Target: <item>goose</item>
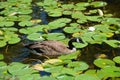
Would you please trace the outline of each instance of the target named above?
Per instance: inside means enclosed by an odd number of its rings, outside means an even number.
[[[32,44],[31,44],[24,46],[28,48],[33,51],[31,52],[35,54],[42,56],[40,55],[51,56],[59,56],[64,54],[68,54],[72,53],[76,51],[76,49],[73,44],[73,42],[84,42],[79,38],[73,38],[68,42],[68,46],[67,46],[63,43],[59,41],[51,40],[44,41],[40,42],[35,42]]]

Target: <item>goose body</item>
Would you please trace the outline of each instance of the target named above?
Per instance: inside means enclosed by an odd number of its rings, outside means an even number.
[[[38,53],[37,54],[49,56],[58,56],[64,54],[69,54],[76,51],[76,49],[72,44],[72,42],[79,42],[79,40],[75,39],[73,39],[69,41],[68,46],[67,46],[63,43],[58,41],[52,40],[44,41],[40,42],[36,42],[32,44],[26,46],[30,49],[33,50],[34,50]]]

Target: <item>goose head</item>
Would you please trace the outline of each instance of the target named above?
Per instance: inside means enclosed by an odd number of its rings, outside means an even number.
[[[83,43],[82,39],[80,38],[72,38],[68,43],[68,48],[71,50],[76,50],[75,45],[74,47],[73,42]]]

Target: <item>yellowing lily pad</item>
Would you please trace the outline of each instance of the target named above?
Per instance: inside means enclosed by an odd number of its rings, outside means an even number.
[[[112,60],[108,59],[99,59],[101,58],[97,59],[94,61],[94,64],[98,67],[103,68],[107,66],[115,66],[115,64]]]

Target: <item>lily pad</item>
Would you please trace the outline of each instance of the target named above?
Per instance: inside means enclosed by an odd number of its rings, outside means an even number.
[[[77,61],[75,62],[70,62],[68,65],[69,68],[74,68],[74,71],[78,72],[81,71],[85,70],[89,68],[89,65],[84,62]]]
[[[2,27],[6,26],[7,27],[13,26],[14,24],[14,22],[3,21],[1,22],[0,23],[1,28]]]
[[[120,45],[120,41],[116,40],[105,40],[103,41],[109,45],[114,48],[118,48]]]
[[[104,19],[100,16],[86,16],[86,18],[90,21],[96,22],[100,22]]]
[[[115,62],[120,64],[120,56],[117,56],[113,58],[113,62],[114,60]]]
[[[34,24],[30,21],[21,21],[23,22],[19,22],[19,26],[32,26]]]
[[[0,47],[2,47],[6,46],[6,41],[1,41],[0,39]]]
[[[30,40],[38,40],[36,41],[41,40],[45,40],[41,37],[43,36],[39,33],[33,33],[31,34],[30,34],[26,37]]]
[[[29,66],[21,63],[13,62],[15,63],[11,63],[8,68],[8,72],[12,75],[14,76],[17,75],[21,75],[32,74],[34,70],[33,71],[30,67],[29,69]]]
[[[82,13],[83,12],[76,11],[78,12],[73,12],[71,16],[72,16],[72,18],[78,19],[79,18],[83,19],[82,18],[86,16]]]
[[[72,4],[63,4],[61,7],[65,10],[69,10],[73,9],[74,5]]]
[[[14,36],[10,38],[8,42],[10,44],[14,44],[20,42],[21,39],[18,37],[14,37]]]
[[[110,77],[119,77],[120,75],[120,67],[112,66],[109,66],[105,67],[99,71],[98,70],[98,74],[97,72],[98,76],[101,76],[102,78],[106,78],[106,79]]]
[[[64,32],[69,33],[73,33],[80,32],[82,30],[80,28],[76,27],[65,27],[64,30]]]
[[[0,54],[0,60],[4,59],[4,55],[2,54]]]
[[[89,3],[85,2],[81,2],[74,5],[80,6],[84,6],[85,7],[89,6]]]
[[[94,61],[94,64],[98,67],[103,68],[107,66],[115,66],[115,64],[112,60],[106,59],[99,59],[101,58],[97,59]]]
[[[47,40],[60,40],[65,39],[65,35],[61,33],[50,33],[46,35],[44,35],[42,36],[46,37]]]
[[[90,4],[91,5],[95,7],[103,7],[107,5],[107,3],[102,1],[95,1]]]
[[[102,79],[98,79],[100,78],[94,75],[86,74],[79,74],[81,75],[76,76],[75,80],[100,80]]]
[[[58,17],[62,16],[62,9],[58,9],[60,8],[57,9],[49,10],[48,15],[52,17]]]
[[[75,42],[72,44],[77,48],[83,48],[87,46],[89,44],[87,42],[81,43],[83,42],[79,43]]]

